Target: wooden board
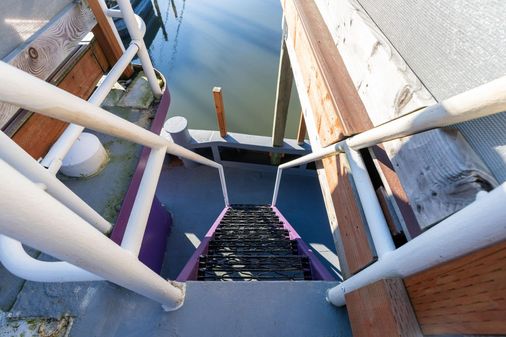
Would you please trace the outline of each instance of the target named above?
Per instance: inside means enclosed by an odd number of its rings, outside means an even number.
[[[110,21],[103,11],[98,1],[99,0],[88,0],[88,3],[96,19],[97,23],[93,30],[95,37],[102,49],[110,65],[114,65],[122,55],[124,51],[124,49],[119,39],[119,35],[117,35],[111,26]],[[126,78],[130,78],[133,74],[133,68],[131,64],[124,69],[123,76]]]
[[[355,89],[339,53],[335,47],[331,36],[314,2],[302,0],[282,0],[284,12],[288,33],[287,40],[293,47],[298,61],[303,70],[302,75],[305,89],[306,89],[315,119],[319,143],[324,146],[337,142],[347,136],[355,134],[368,129],[370,127],[365,109]]]
[[[76,4],[70,4],[56,17],[34,38],[20,48],[19,52],[10,53],[11,57],[5,61],[16,67],[44,80],[48,79],[66,58],[76,50],[78,44],[96,23],[95,19],[90,9],[82,3]],[[0,103],[0,128],[4,128],[18,110],[16,106]]]
[[[401,279],[389,279],[385,280],[381,280],[367,286],[346,294],[345,298],[350,321],[354,337],[393,337],[397,336],[402,337],[422,337],[422,335],[403,283]]]
[[[407,278],[404,281],[420,325],[424,334],[483,334],[502,335],[506,334],[506,241],[432,268]]]
[[[330,191],[333,206],[335,207],[335,213],[346,262],[350,273],[354,274],[372,263],[377,259],[373,251],[366,225],[355,197],[353,184],[345,154],[339,154],[338,156],[330,157],[323,159],[322,161],[326,176],[326,182]]]
[[[421,234],[421,230],[409,199],[391,162],[386,153],[383,145],[377,145],[379,146],[374,146],[369,149],[378,173],[379,173],[384,185],[385,192],[395,213],[396,218],[399,222],[405,236],[409,240]]]
[[[103,53],[97,44],[93,43],[91,44],[77,62],[70,65],[71,69],[65,75],[63,79],[58,85],[58,87],[84,99],[88,99],[92,93],[103,74],[104,60]],[[13,136],[13,140],[32,156],[36,159],[43,157],[49,150],[52,145],[64,131],[68,124],[64,122],[35,113],[34,113]]]
[[[356,0],[315,0],[322,16],[330,30],[334,41],[369,117],[373,125],[378,125],[404,114],[437,102]],[[446,130],[439,129],[383,144],[387,155],[394,167],[405,194],[413,210],[419,226],[424,230],[474,201],[477,193],[496,185],[496,181],[480,159],[469,146],[464,138]],[[382,174],[383,183],[390,186],[394,200],[398,207],[402,206],[403,190],[395,195],[394,190],[399,185],[386,174]]]

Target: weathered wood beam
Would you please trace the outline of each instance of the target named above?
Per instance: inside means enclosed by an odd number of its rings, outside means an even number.
[[[300,145],[304,144],[306,135],[306,125],[304,120],[304,116],[303,112],[301,112],[300,117],[298,129],[297,134],[297,143]]]
[[[283,4],[287,31],[286,43],[310,141],[313,148],[318,148],[343,137],[345,132],[356,132],[372,127],[358,95],[350,82],[351,81],[328,32],[325,27],[320,27],[323,21],[313,1],[283,0]],[[375,253],[370,244],[368,229],[362,216],[362,211],[355,199],[354,188],[345,156],[341,155],[337,158],[329,158],[322,161],[323,167],[318,174],[335,244],[340,256],[344,275],[357,272],[375,261]],[[324,55],[325,51],[318,47],[318,51],[312,50],[312,45],[320,46],[321,42],[333,56],[329,59]],[[322,74],[331,71],[339,76],[339,81],[333,80],[331,85],[323,79],[332,79],[330,73]],[[301,22],[301,16],[305,17],[305,27]],[[310,43],[311,36],[319,42]],[[341,90],[345,93],[347,100],[343,99]],[[317,30],[309,35],[308,30]],[[319,62],[318,59],[324,59],[328,62]],[[359,121],[363,123],[362,128],[358,126]],[[340,99],[332,99],[335,95]],[[315,27],[310,26],[319,22]]]
[[[88,6],[83,3],[72,3],[65,7],[55,18],[33,37],[16,51],[10,54],[4,61],[37,77],[46,80],[53,74],[65,59],[75,51],[79,43],[90,30],[95,26],[96,22],[92,12]],[[19,110],[16,106],[0,103],[0,128],[4,128],[6,125]]]
[[[403,280],[423,333],[429,335],[451,334],[504,335],[506,330],[506,242],[502,242],[489,247],[424,271]]]
[[[423,336],[412,308],[409,302],[409,299],[401,279],[388,279],[378,281],[372,284],[348,293],[345,295],[352,331],[354,337],[381,337],[388,336],[419,337]]]
[[[386,174],[382,176],[385,185],[390,185],[393,199],[400,209],[406,205],[399,202],[405,193],[420,227],[424,230],[474,201],[478,192],[489,189],[497,183],[486,167],[459,133],[449,130],[437,129],[400,140],[388,142],[383,144],[388,157],[402,186],[394,181]],[[358,92],[373,125],[378,125],[411,111],[436,103],[433,97],[356,0],[339,0],[333,1],[315,0],[353,82],[355,88]],[[401,186],[404,191],[395,192],[396,186]]]
[[[111,25],[112,20],[106,16],[100,5],[98,0],[87,0],[90,7],[96,19],[97,24],[93,29],[93,33],[98,42],[103,50],[106,57],[110,64],[113,65],[117,62],[122,55],[124,51],[121,40],[119,40],[119,36],[115,30]],[[128,78],[133,75],[133,68],[130,64],[123,73],[123,77]]]
[[[334,143],[348,136],[367,130],[371,125],[368,120],[366,111],[356,91],[341,57],[335,46],[331,36],[316,6],[314,1],[282,0],[288,33],[288,38],[294,49],[296,59],[303,67],[303,83],[313,109],[318,136],[319,143],[324,146]]]
[[[280,56],[276,97],[274,112],[274,116],[272,136],[272,146],[282,146],[285,133],[292,86],[293,80],[293,76],[289,57],[286,48],[286,44],[284,38],[282,41],[280,51]]]

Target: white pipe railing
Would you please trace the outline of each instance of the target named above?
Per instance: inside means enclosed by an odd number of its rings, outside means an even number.
[[[145,170],[142,180],[142,187],[137,196],[133,208],[133,218],[129,220],[126,236],[126,244],[132,251],[131,256],[138,254],[149,212],[154,195],[156,185],[165,153],[169,153],[205,165],[218,168],[225,205],[229,204],[227,189],[222,165],[199,155],[191,151],[170,142],[164,138],[125,120],[71,94],[49,84],[3,62],[0,62],[0,77],[10,80],[0,82],[0,101],[19,106],[28,110],[37,111],[42,114],[137,143],[152,148],[151,161],[156,160],[156,164],[151,165]],[[48,192],[54,192],[56,187],[57,196],[62,199],[62,203],[71,205],[74,211],[79,211],[81,216],[92,218],[94,212],[89,212],[89,206],[83,207],[84,202],[77,197],[65,190],[64,185],[60,182],[48,171],[44,169],[32,159],[23,158],[29,156],[22,150],[11,147],[1,148],[6,153],[9,148],[15,152],[1,157],[11,161],[15,161],[17,167],[22,167],[33,182],[47,186]],[[59,277],[64,278],[77,269],[67,262],[60,262],[58,268],[62,274],[49,277],[34,270],[30,278],[49,281]],[[30,259],[25,255],[4,254],[5,263],[23,259]],[[88,276],[84,275],[82,280],[89,280]],[[94,270],[83,268],[94,274]],[[32,266],[38,263],[32,259]],[[3,134],[2,138],[9,138]],[[11,139],[5,143],[12,143]],[[16,235],[10,237],[17,239]],[[34,169],[33,165],[39,166]],[[78,278],[77,273],[74,278]]]
[[[137,256],[140,251],[144,234],[151,208],[162,167],[166,153],[166,148],[152,149],[145,166],[145,170],[140,183],[139,187],[128,221],[124,235],[121,244],[122,247],[130,251]]]
[[[137,55],[139,57],[144,73],[147,78],[154,95],[159,98],[162,94],[158,81],[143,39],[143,33],[138,27],[138,23],[133,10],[130,0],[117,0],[117,2],[127,29],[131,38],[139,47]]]
[[[55,199],[2,160],[0,160],[0,195],[9,197],[0,198],[0,232],[12,238],[59,259],[70,263],[91,273],[152,299],[163,304],[166,310],[175,310],[183,304],[184,298],[184,285],[174,282],[167,281],[138,260],[137,256],[119,246]],[[20,207],[24,208],[20,216]]]
[[[103,233],[110,233],[113,226],[58,179],[45,169],[9,137],[0,131],[0,159],[3,159],[29,179],[35,183],[42,184],[47,193],[51,194],[55,198]]]
[[[370,233],[377,255],[380,260],[388,253],[396,249],[387,223],[364,162],[360,153],[345,145],[345,150],[355,186]]]
[[[333,305],[340,306],[345,305],[345,294],[384,278],[401,277],[406,277],[487,246],[506,239],[506,209],[505,205],[506,195],[506,183],[503,184],[463,209],[455,213],[438,224],[405,244],[396,250],[388,254],[382,259],[346,280],[328,291],[327,298]]]
[[[62,166],[63,159],[84,130],[84,127],[76,124],[70,124],[56,142],[52,146],[41,162],[41,165],[48,168],[51,173],[56,174]],[[132,43],[115,65],[113,67],[97,89],[94,91],[93,95],[89,98],[88,102],[97,106],[100,106],[107,96],[111,89],[123,73],[124,69],[129,65],[139,48],[136,43]]]
[[[195,153],[143,128],[73,95],[61,89],[51,85],[10,65],[0,61],[0,77],[9,79],[9,81],[0,81],[0,101],[18,106],[31,111],[36,111],[41,114],[71,123],[77,124],[93,130],[130,141],[151,148],[159,148],[166,147],[169,154],[191,160],[201,164],[223,170],[222,165]],[[220,176],[225,204],[228,205],[228,197],[225,178],[220,172]]]
[[[141,61],[142,65],[154,94],[157,98],[162,94],[150,59],[145,57],[147,53],[142,51],[146,49],[143,39],[146,31],[146,27],[144,21],[130,9],[125,9],[126,14],[119,10],[109,10],[103,0],[98,0],[99,4],[106,15],[113,31],[117,35],[118,41],[123,50],[123,54],[110,71],[100,85],[95,91],[88,101],[96,106],[100,106],[107,96],[111,89],[135,56],[137,53]],[[84,127],[76,124],[70,124],[59,138],[53,145],[42,161],[41,164],[49,169],[51,173],[56,174],[60,169],[62,165],[63,159],[84,130]],[[133,15],[130,21],[131,25],[134,20],[135,24],[128,28],[132,33],[132,42],[125,52],[123,46],[113,22],[110,17],[118,17],[125,18]]]
[[[331,290],[329,294],[330,301],[337,305],[344,305],[344,293],[372,283],[382,277],[396,276],[407,276],[407,272],[396,274],[392,272],[401,256],[406,266],[410,265],[411,270],[422,270],[428,266],[422,260],[406,259],[408,255],[413,254],[419,246],[425,244],[429,245],[433,236],[424,234],[412,240],[407,244],[396,250],[382,211],[361,156],[357,151],[383,142],[411,135],[435,128],[447,126],[506,111],[506,76],[500,78],[421,110],[405,115],[340,142],[321,149],[315,152],[279,166],[274,188],[272,203],[274,206],[278,197],[280,182],[283,169],[312,162],[341,152],[346,152],[352,175],[367,222],[375,248],[378,254],[378,262],[348,279],[341,285]],[[475,211],[477,207],[475,202],[433,228],[440,228],[444,226],[451,227],[453,223],[451,219],[461,219],[463,214]],[[484,207],[496,207],[497,201],[500,195],[504,194],[504,184],[487,198],[488,202]],[[432,253],[428,250],[426,259],[438,260],[437,249]],[[471,250],[460,249],[453,254],[448,255],[448,259],[461,255]],[[501,241],[505,236],[504,226],[500,229],[504,232],[494,242]],[[476,243],[470,249],[478,249],[482,247],[481,243]],[[450,230],[452,234],[440,235],[440,239],[454,235]],[[439,233],[431,228],[430,233]],[[476,238],[475,242],[480,242],[480,238]],[[441,247],[445,247],[445,243],[441,242]],[[491,222],[498,222],[495,218]]]

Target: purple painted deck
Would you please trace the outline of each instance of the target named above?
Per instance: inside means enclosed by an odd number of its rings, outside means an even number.
[[[145,264],[155,272],[160,273],[162,267],[163,259],[166,247],[167,236],[169,235],[172,222],[170,215],[163,207],[159,200],[155,197],[151,209],[146,228],[139,256],[139,260]],[[119,245],[123,238],[131,211],[134,203],[151,149],[143,147],[140,157],[130,184],[123,201],[115,226],[111,235],[111,239]],[[159,105],[150,130],[156,134],[160,133],[167,115],[170,102],[170,94],[168,90],[165,90]]]
[[[184,282],[190,280],[197,280],[197,276],[200,256],[206,254],[208,249],[209,243],[213,237],[216,229],[229,208],[225,207],[213,224],[206,234],[204,238],[196,250],[192,255],[176,279],[176,281]]]

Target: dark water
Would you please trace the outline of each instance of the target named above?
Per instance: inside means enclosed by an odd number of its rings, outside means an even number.
[[[188,119],[190,128],[199,129],[217,129],[213,100],[211,91],[214,86],[223,87],[223,94],[228,131],[264,135],[271,135],[281,36],[281,8],[279,0],[152,0],[156,17],[152,21],[151,28],[146,37],[153,63],[166,77],[172,97],[169,116],[180,115]],[[286,136],[294,139],[300,111],[299,104],[295,97],[290,110]],[[291,95],[296,97],[294,88]]]

